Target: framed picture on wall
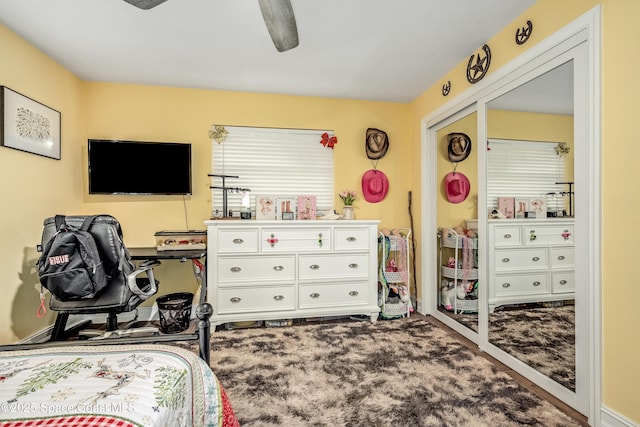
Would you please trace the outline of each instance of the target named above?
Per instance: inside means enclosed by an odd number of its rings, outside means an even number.
[[[0,86],[0,101],[2,122],[0,137],[0,145],[11,148],[59,160],[61,156],[60,140],[61,136],[61,113],[49,107],[4,86]]]
[[[514,197],[498,197],[497,202],[497,208],[499,213],[505,218],[514,218]]]

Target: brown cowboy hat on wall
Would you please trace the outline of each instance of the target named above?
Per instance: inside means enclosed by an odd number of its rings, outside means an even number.
[[[368,128],[366,133],[365,146],[367,157],[372,160],[376,160],[380,159],[385,156],[388,150],[389,146],[389,142],[388,135],[384,131],[374,128]]]
[[[451,162],[460,162],[466,159],[470,154],[472,145],[469,136],[463,133],[451,133],[447,135],[448,143],[448,157]]]

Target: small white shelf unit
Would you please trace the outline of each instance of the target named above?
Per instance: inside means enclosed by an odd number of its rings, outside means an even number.
[[[464,292],[455,292],[450,302],[450,309],[454,314],[467,313],[477,313],[478,309],[477,287],[478,271],[478,238],[461,235],[451,228],[440,228],[438,232],[439,246],[439,260],[438,301],[440,306],[447,307],[443,293],[447,290],[456,289],[460,286],[464,287]],[[465,298],[460,298],[463,294]]]
[[[388,236],[380,231],[378,240],[379,244],[379,281],[381,285],[379,289],[379,295],[380,317],[388,319],[403,317],[409,317],[412,310],[410,287],[410,273],[411,269],[409,251],[409,241],[411,234],[411,230],[407,228],[396,228]]]

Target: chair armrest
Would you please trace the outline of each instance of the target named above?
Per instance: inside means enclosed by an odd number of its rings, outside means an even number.
[[[153,271],[153,267],[160,264],[160,262],[156,260],[148,260],[141,263],[139,267],[128,276],[128,285],[132,293],[146,297],[152,296],[157,292],[157,288],[155,279]],[[143,273],[145,273],[149,280],[149,289],[146,291],[142,290],[138,285],[137,276]]]

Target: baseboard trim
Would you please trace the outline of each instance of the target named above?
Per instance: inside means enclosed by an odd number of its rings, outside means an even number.
[[[601,409],[601,427],[640,427],[640,425],[615,412],[602,404]]]

